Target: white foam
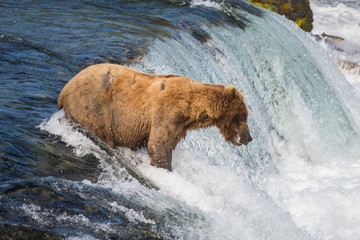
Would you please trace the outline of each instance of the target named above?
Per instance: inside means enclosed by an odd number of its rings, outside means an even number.
[[[313,32],[317,34],[321,34],[324,32],[329,35],[333,35],[338,36],[356,43],[360,44],[360,8],[357,9],[345,4],[346,2],[342,3],[338,3],[335,5],[322,4],[315,1],[310,1],[311,6],[313,13],[314,22],[313,23]]]
[[[188,152],[180,146],[173,154],[174,172],[169,172],[163,169],[155,168],[144,164],[139,167],[141,171],[158,185],[160,189],[174,198],[183,200],[188,205],[199,209],[206,214],[207,218],[211,219],[211,227],[207,230],[212,239],[286,239],[289,235],[294,239],[311,239],[307,234],[293,224],[288,215],[272,203],[257,190],[247,183],[242,176],[230,171],[225,167],[216,166],[205,158],[199,158]],[[205,157],[203,152],[200,156]],[[281,226],[278,222],[282,222]]]
[[[23,204],[19,209],[23,211],[25,215],[31,217],[35,221],[42,225],[48,226],[52,226],[54,224],[54,220],[59,224],[63,224],[63,223],[79,225],[89,227],[97,232],[101,231],[109,233],[115,232],[114,231],[110,223],[96,223],[92,222],[86,217],[82,214],[69,215],[65,212],[57,216],[54,211],[41,208],[41,207],[34,204]]]
[[[290,150],[288,154],[283,153],[282,160],[278,166],[280,174],[269,176],[266,182],[268,194],[280,207],[290,213],[295,223],[300,227],[304,227],[313,237],[327,239],[359,239],[360,235],[360,208],[358,204],[360,200],[360,161],[349,162],[335,161],[313,165],[306,162],[297,156],[292,155]]]
[[[84,235],[82,235],[71,236],[65,239],[69,240],[95,240],[99,239],[87,234],[82,234]]]
[[[34,220],[40,224],[44,225],[48,225],[50,222],[48,219],[48,218],[50,214],[49,212],[43,211],[43,209],[41,207],[34,204],[23,204],[20,208],[25,214],[26,215],[30,217]]]
[[[62,141],[63,141],[68,145],[72,146],[74,150],[74,154],[79,157],[85,156],[90,153],[97,154],[97,156],[99,152],[102,152],[100,148],[89,139],[80,132],[74,130],[74,125],[70,123],[66,120],[64,111],[63,109],[53,114],[50,118],[43,121],[38,127],[42,130],[61,137]]]
[[[221,10],[222,8],[222,3],[218,3],[214,1],[208,0],[192,0],[191,5],[192,7],[201,6],[212,8],[216,8],[214,9]]]
[[[341,68],[343,72],[346,78],[349,82],[357,91],[360,96],[360,64],[359,62],[359,67],[357,67],[353,69],[347,69],[346,67],[342,68]],[[341,63],[340,62],[340,67],[341,67]]]
[[[139,213],[132,209],[127,208],[123,206],[118,205],[116,202],[112,202],[108,204],[111,206],[111,210],[115,212],[119,211],[124,212],[129,221],[135,223],[139,223],[156,224],[154,220],[145,218],[143,214],[141,213]]]
[[[99,231],[109,233],[113,233],[115,232],[110,223],[98,223],[90,221],[87,217],[82,214],[69,215],[65,212],[60,215],[56,216],[55,218],[57,222],[62,223],[72,224],[84,226],[99,232]]]

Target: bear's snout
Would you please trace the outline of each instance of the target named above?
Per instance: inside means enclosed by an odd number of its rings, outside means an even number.
[[[235,145],[241,146],[239,145],[246,145],[253,140],[250,134],[249,130],[246,131],[236,132],[235,132],[233,140],[234,140],[233,143]]]
[[[253,140],[250,134],[249,133],[246,139],[243,144],[246,145]]]

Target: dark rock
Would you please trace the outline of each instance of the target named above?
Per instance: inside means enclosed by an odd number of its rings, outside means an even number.
[[[19,226],[7,224],[3,225],[0,225],[0,240],[22,240],[27,239],[48,240],[62,240],[63,238],[59,236],[54,233],[37,229],[35,229],[32,227]]]
[[[207,40],[212,40],[212,38],[209,33],[208,33],[204,30],[198,25],[193,23],[193,22],[184,21],[180,21],[178,26],[183,28],[187,30],[191,35],[193,37],[199,41],[203,43],[209,41]]]

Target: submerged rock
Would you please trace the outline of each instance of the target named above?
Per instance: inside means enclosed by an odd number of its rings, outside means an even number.
[[[2,224],[4,225],[0,225],[0,239],[13,240],[25,239],[50,240],[62,240],[63,238],[49,231],[45,230],[34,229],[33,227],[29,227],[6,224]]]
[[[349,72],[353,73],[355,75],[360,76],[360,64],[358,63],[337,59],[335,59],[335,63],[342,69]]]
[[[313,14],[311,9],[309,0],[246,0],[257,6],[262,7],[277,13],[281,15],[285,15],[285,17],[293,21],[301,28],[305,31],[309,32],[312,30]]]

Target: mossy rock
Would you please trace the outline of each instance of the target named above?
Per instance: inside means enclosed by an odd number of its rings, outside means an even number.
[[[285,17],[295,22],[301,28],[305,31],[309,32],[312,30],[313,14],[311,9],[309,0],[246,0],[252,3],[257,6],[262,7],[277,13],[281,15],[285,15]]]

